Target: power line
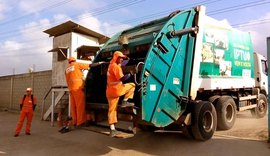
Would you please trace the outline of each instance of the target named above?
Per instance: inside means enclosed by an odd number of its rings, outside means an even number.
[[[0,22],[0,26],[2,26],[18,21],[26,18],[27,17],[31,16],[35,14],[34,12],[30,12],[32,13],[25,14],[15,18],[11,19],[8,20],[1,23]],[[39,11],[38,12],[40,13],[46,11],[50,9],[55,8],[68,3],[74,0],[63,0],[65,1],[61,1],[57,3],[47,6],[49,7],[44,8]],[[38,7],[38,6],[43,4],[44,3],[48,4],[48,2],[44,2],[42,3],[38,3],[40,4],[33,7]]]
[[[128,1],[128,4],[127,1],[124,0],[119,2],[113,3],[112,2],[112,6],[111,4],[109,8],[110,10],[110,11],[122,8],[128,6],[133,5],[139,3],[143,1],[146,1],[144,0],[138,0],[136,1],[132,0]],[[101,10],[101,11],[97,12],[97,14],[102,14],[108,12],[108,10],[106,11],[102,11],[102,10],[102,8],[97,9],[95,10]],[[1,36],[3,36],[2,34]]]
[[[126,2],[128,1],[122,1],[114,3],[111,3],[109,7],[109,10],[104,9],[104,7],[97,8],[89,12],[90,13],[92,13],[91,16],[97,16],[114,10],[128,6],[136,4],[146,0],[140,0],[136,2],[136,1],[133,0],[128,3]],[[156,13],[145,16],[144,16],[130,20],[124,21],[121,23],[127,23],[138,22],[138,20],[143,19],[149,19],[160,15],[164,15],[176,10],[180,9],[179,8],[175,8],[175,9],[166,10],[161,12]],[[197,5],[204,5],[214,3],[222,0],[205,0],[200,2],[187,5],[186,5],[180,8],[186,8],[191,7]],[[16,30],[12,30],[5,32],[0,32],[1,37],[4,38],[15,35],[16,34],[20,34],[19,29],[14,29]],[[26,28],[29,29],[40,27],[39,29],[44,29],[51,25],[43,25],[42,27],[38,26],[34,26]],[[73,15],[75,17],[72,19],[77,19],[80,18]],[[87,18],[87,16],[85,16],[80,19]],[[114,25],[118,25],[116,24],[111,24]],[[126,3],[123,3],[124,2]]]
[[[236,10],[240,8],[246,8],[254,6],[262,5],[265,4],[270,3],[270,2],[258,1],[254,1],[256,2],[252,2],[239,5],[225,8],[224,9],[220,9],[216,11],[212,11],[208,13],[212,14],[216,14],[232,11]],[[167,12],[168,12],[173,9],[169,9],[171,10],[167,10],[153,14],[148,15],[141,17],[126,21],[122,22],[125,23],[130,23],[134,21],[137,21],[142,18],[144,19],[148,18],[152,18],[155,15],[161,14]],[[265,19],[264,18],[264,22],[262,19],[260,23],[258,20],[257,24],[266,23],[270,22]],[[221,1],[219,0],[213,1],[209,1],[205,0],[207,1],[203,1],[201,2],[208,3],[213,3],[217,1]],[[242,24],[231,25],[234,26],[243,25],[246,23],[242,23]],[[246,26],[249,25],[255,25],[255,23],[252,24],[248,23],[250,24],[246,24]],[[189,5],[193,5],[193,6],[195,5],[191,4]],[[176,10],[175,8],[174,10]],[[269,18],[268,20],[270,20]],[[188,8],[188,5],[187,6]]]
[[[100,7],[95,9],[96,11],[97,12],[92,11],[93,15],[97,15],[96,16],[112,11],[125,7],[137,4],[142,2],[146,0],[133,0],[125,1],[127,0],[122,0],[122,1],[114,3],[110,3],[109,8],[108,6],[108,10],[104,9],[104,7]],[[16,30],[12,30],[7,32],[1,32],[0,34],[3,39],[3,37],[5,38],[9,36],[13,36],[13,34],[17,34],[21,33],[19,31],[21,30],[17,29]],[[38,27],[46,29],[49,25],[45,25],[47,26],[41,26],[43,27],[37,26],[28,27],[28,29],[34,28]],[[78,16],[78,14],[77,13],[76,16],[73,15],[72,14],[71,19],[73,16],[73,19],[77,19],[80,17],[75,17]],[[50,24],[55,24],[59,21],[52,23]]]
[[[245,27],[254,25],[258,25],[263,24],[270,23],[270,18],[265,19],[255,20],[251,22],[240,23],[236,24],[232,24],[231,26],[234,27]]]
[[[258,1],[247,3],[242,4],[238,5],[225,8],[216,10],[214,11],[209,12],[208,15],[212,15],[219,14],[227,12],[229,12],[233,11],[247,8],[257,6],[266,4],[270,3],[269,1],[267,2],[262,2],[266,0],[260,0]]]

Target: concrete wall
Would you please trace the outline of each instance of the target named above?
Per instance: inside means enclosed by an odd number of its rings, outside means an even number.
[[[53,52],[52,67],[52,86],[67,86],[64,72],[66,68],[68,65],[68,63],[66,59],[61,61],[58,61],[58,55],[62,55],[58,52]],[[54,37],[53,42],[53,48],[60,47],[68,47],[67,57],[70,56],[71,38],[71,33],[67,33],[60,36]]]
[[[52,70],[47,70],[49,71],[45,71],[14,75],[0,77],[0,108],[2,109],[15,110],[19,110],[19,105],[21,97],[25,94],[25,91],[27,87],[32,87],[33,89],[33,93],[37,98],[37,104],[36,110],[37,112],[41,112],[41,108],[43,101],[43,99],[48,91],[49,91],[52,85]],[[45,101],[45,111],[47,110],[51,103],[51,93],[50,93]]]

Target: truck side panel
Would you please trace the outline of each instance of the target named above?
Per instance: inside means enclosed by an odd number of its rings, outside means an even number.
[[[205,16],[200,30],[203,31],[202,41],[199,41],[195,44],[201,44],[201,50],[197,50],[195,53],[193,71],[193,78],[192,83],[194,83],[192,87],[191,93],[192,99],[196,99],[196,93],[199,89],[208,90],[222,89],[241,88],[251,88],[255,86],[254,74],[254,62],[253,51],[250,34],[238,31],[233,29],[227,24],[223,22],[215,20],[209,17]],[[194,72],[199,72],[199,74],[195,73]],[[199,71],[197,70],[199,65]]]

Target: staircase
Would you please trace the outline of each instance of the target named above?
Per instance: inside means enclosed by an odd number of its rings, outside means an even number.
[[[63,100],[64,95],[68,94],[69,91],[67,87],[51,87],[51,88],[46,95],[43,100],[42,111],[41,115],[42,119],[40,120],[48,120],[49,116],[51,120],[51,126],[54,126],[54,121],[55,109],[58,105],[63,104],[63,101],[64,100],[68,100],[68,98]],[[45,101],[50,92],[52,96],[52,102],[50,106],[44,114],[44,109]],[[70,114],[70,106],[68,110],[69,110],[68,114]],[[65,103],[70,103],[68,102],[64,102]]]

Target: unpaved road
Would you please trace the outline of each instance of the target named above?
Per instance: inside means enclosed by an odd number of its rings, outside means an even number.
[[[238,114],[234,128],[228,131],[217,131],[215,135],[212,139],[205,142],[200,142],[188,139],[180,134],[168,133],[139,132],[138,134],[133,137],[125,139],[119,139],[111,138],[106,135],[81,129],[72,131],[65,134],[60,134],[57,127],[51,127],[49,122],[39,120],[40,118],[36,117],[32,125],[32,136],[27,136],[22,133],[19,137],[13,137],[14,131],[19,114],[17,113],[0,112],[0,156],[72,156],[111,155],[115,156],[124,155],[147,155],[198,156],[266,156],[270,156],[270,144],[266,142],[267,136],[267,117],[260,119],[256,119],[252,118],[249,112],[245,112]]]
[[[255,140],[259,140],[264,141],[268,139],[268,119],[267,121],[268,113],[264,118],[258,119],[252,117],[250,111],[246,111],[242,112],[237,113],[237,117],[235,125],[232,129],[225,131],[218,131],[214,134],[217,136],[222,136],[239,138],[244,139]]]

